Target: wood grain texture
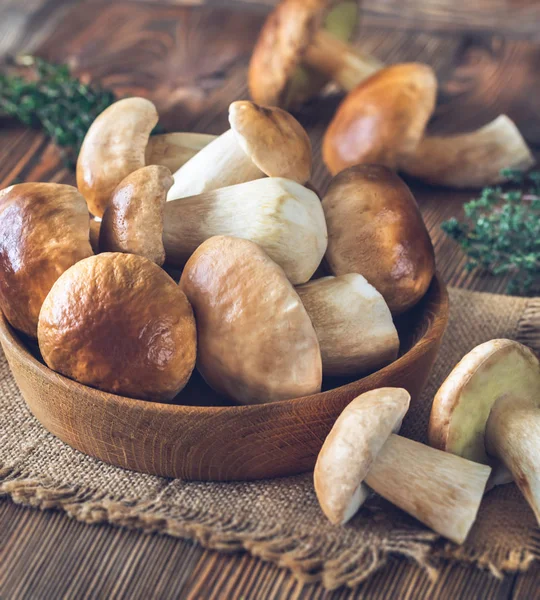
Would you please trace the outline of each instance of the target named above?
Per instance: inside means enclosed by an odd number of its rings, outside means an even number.
[[[404,30],[419,30],[439,33],[476,32],[500,33],[506,36],[519,39],[540,40],[540,34],[537,25],[540,15],[540,7],[535,0],[477,0],[473,3],[468,0],[388,0],[382,2],[378,0],[363,0],[362,10],[363,22],[367,27],[387,27]],[[226,3],[231,7],[247,7],[260,12],[267,11],[276,4],[279,0],[231,0]],[[196,5],[222,6],[224,0],[137,0],[143,2],[153,2],[159,4],[184,5],[189,3]]]
[[[346,589],[327,594],[319,585],[302,587],[284,570],[245,555],[222,555],[180,540],[117,529],[111,526],[90,526],[72,521],[60,513],[36,511],[0,501],[0,596],[11,599],[56,598],[311,598],[392,598],[459,599],[540,598],[540,567],[534,566],[526,573],[496,579],[491,573],[457,565],[445,566],[437,583],[431,584],[426,573],[404,560],[395,560],[352,592]],[[70,0],[3,0],[0,6],[0,52],[37,51],[43,55],[71,61],[86,77],[100,75],[120,90],[136,89],[151,97],[158,94],[170,108],[167,115],[169,125],[182,124],[197,132],[220,133],[226,128],[225,106],[233,99],[246,97],[245,72],[250,48],[240,39],[235,42],[245,50],[225,63],[226,69],[199,78],[199,56],[212,41],[194,30],[185,36],[183,0],[175,0],[176,6],[162,7],[165,0],[136,4],[118,3],[112,8],[101,0],[88,9],[81,2]],[[533,107],[540,94],[533,94],[537,79],[521,79],[522,70],[534,69],[538,48],[511,31],[508,10],[503,16],[506,37],[491,34],[501,25],[487,25],[476,9],[483,6],[501,19],[500,7],[505,5],[532,12],[523,20],[519,17],[518,30],[538,31],[538,18],[531,17],[540,6],[535,0],[508,2],[489,0],[477,2],[442,0],[447,12],[441,16],[436,0],[407,1],[407,10],[415,6],[416,16],[402,19],[403,1],[369,2],[389,12],[390,16],[366,17],[360,45],[385,61],[420,60],[433,65],[444,85],[436,125],[439,130],[456,131],[481,125],[498,112],[501,93]],[[458,247],[440,232],[440,221],[461,213],[462,203],[473,194],[415,185],[414,190],[435,245],[439,270],[446,283],[480,291],[505,292],[506,280],[463,271],[465,259]],[[15,179],[72,182],[73,176],[63,167],[56,150],[41,134],[0,119],[0,187],[7,185]],[[319,113],[322,106],[329,116],[341,96],[333,95],[305,107],[299,117],[309,127],[317,159],[316,184],[324,189],[329,178],[319,161],[320,137],[327,121]],[[236,30],[236,36],[253,38],[272,0],[238,0],[229,4],[255,10],[244,18],[250,24]],[[525,133],[534,130],[538,112],[522,122]],[[172,87],[166,82],[182,70],[181,87]],[[494,63],[496,75],[485,78],[485,62]],[[475,14],[457,27],[453,15]],[[205,24],[212,16],[201,11],[197,23]],[[108,44],[121,46],[124,51],[109,54]],[[489,61],[476,59],[488,46]],[[230,27],[222,9],[220,28]],[[518,73],[527,93],[514,81]],[[430,22],[418,26],[427,12]],[[513,62],[498,66],[514,53]],[[214,5],[224,8],[223,0],[214,0]],[[116,40],[118,30],[128,40]],[[521,46],[525,63],[516,54]],[[101,31],[94,25],[98,12]]]
[[[526,573],[497,579],[487,570],[472,569],[458,564],[444,566],[437,581],[431,581],[426,572],[405,560],[393,560],[354,590],[343,589],[327,593],[318,585],[301,585],[284,570],[244,554],[226,554],[203,550],[195,544],[163,536],[150,536],[139,531],[129,531],[104,525],[89,526],[66,518],[63,514],[53,511],[40,512],[18,506],[7,500],[0,504],[0,527],[3,545],[0,549],[0,593],[11,600],[85,599],[90,598],[142,600],[152,599],[229,600],[338,600],[351,599],[388,600],[486,600],[537,600],[540,596],[539,580],[540,566],[534,566]]]

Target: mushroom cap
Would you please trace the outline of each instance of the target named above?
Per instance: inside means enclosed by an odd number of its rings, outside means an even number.
[[[423,136],[427,124],[435,107],[437,84],[436,76],[430,66],[418,63],[404,63],[391,66],[381,70],[364,81],[348,94],[339,107],[325,134],[322,148],[323,160],[331,173],[335,174],[352,165],[366,163],[385,165],[393,169],[397,169],[401,157],[414,151]]]
[[[321,358],[318,341],[310,319],[297,294],[280,267],[272,261],[258,245],[248,240],[223,236],[217,236],[205,241],[190,258],[183,271],[179,285],[193,305],[197,321],[199,350],[197,364],[199,371],[212,388],[243,404],[256,404],[298,397],[320,392],[322,376]]]
[[[400,314],[415,305],[427,291],[435,271],[435,263],[433,246],[414,197],[405,183],[392,171],[386,167],[377,165],[358,165],[341,172],[331,182],[322,203],[328,230],[328,245],[326,259],[331,272],[336,275],[359,273],[382,294],[393,315]]]
[[[266,20],[254,49],[249,66],[248,79],[250,94],[256,102],[266,105],[287,107],[299,105],[317,93],[329,81],[326,77],[306,66],[301,65],[302,59],[315,34],[324,24],[328,12],[337,5],[346,3],[338,0],[282,0]],[[350,23],[349,31],[343,36],[348,41],[357,23]],[[356,1],[347,4],[355,5]]]
[[[391,434],[399,431],[403,419],[409,407],[410,395],[406,390],[399,388],[380,388],[365,393],[354,399],[339,416],[326,439],[319,454],[314,471],[314,481],[316,494],[323,511],[332,523],[343,523],[355,513],[348,507],[368,473],[379,452]]]
[[[311,319],[318,337],[322,358],[324,375],[341,375],[360,374],[375,370],[388,364],[397,358],[399,347],[399,338],[389,309],[383,297],[362,275],[352,273],[336,277],[331,276],[313,280],[295,289],[299,295]]]
[[[146,165],[161,165],[166,167],[172,172],[176,171],[201,150],[218,137],[216,135],[191,132],[174,132],[176,133],[159,134],[151,136],[148,141],[145,152],[145,159]]]
[[[77,189],[71,186],[53,183],[25,183],[12,186],[0,192],[0,307],[12,326],[33,338],[37,336],[38,317],[43,302],[55,282],[64,271],[82,259],[93,255],[89,239],[89,218],[85,201]]]
[[[104,110],[94,121],[85,136],[78,158],[76,171],[78,188],[86,200],[90,212],[96,216],[102,216],[115,188],[126,176],[145,165],[145,152],[150,133],[158,121],[158,113],[153,103],[141,97],[133,97],[117,101]]]
[[[102,251],[131,253],[143,256],[159,265],[165,262],[165,252],[163,244],[163,215],[168,190],[174,184],[170,170],[164,166],[150,165],[137,170],[127,176],[115,189],[103,216],[100,232],[99,246]]]
[[[231,127],[240,146],[258,168],[270,177],[282,177],[304,184],[309,180],[311,174],[312,162],[311,142],[305,130],[291,114],[277,107],[264,107],[249,101],[236,101],[229,106],[229,119]]]
[[[186,384],[195,365],[196,351],[196,329],[192,309],[185,295],[167,273],[146,258],[130,254],[114,253],[103,253],[81,261],[68,270],[58,279],[45,300],[39,317],[38,336],[40,350],[47,365],[52,369],[83,384],[109,392],[134,398],[158,401],[170,401]]]
[[[494,403],[503,396],[508,395],[533,401],[540,405],[540,363],[531,350],[518,342],[506,339],[494,339],[479,345],[463,357],[440,387],[433,401],[428,434],[430,443],[433,447],[453,453],[477,462],[488,463],[492,462],[486,453],[484,435],[487,422]]]

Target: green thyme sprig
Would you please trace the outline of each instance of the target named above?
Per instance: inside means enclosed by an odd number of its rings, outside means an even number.
[[[23,124],[44,130],[60,149],[67,165],[73,167],[85,134],[93,121],[102,111],[116,100],[112,91],[93,84],[89,85],[72,76],[67,65],[57,65],[36,57],[25,56],[16,58],[13,64],[22,68],[23,74],[0,73],[0,113],[17,119]]]
[[[502,173],[509,182],[508,186],[488,187],[482,191],[480,197],[472,200],[464,205],[465,220],[461,222],[454,218],[443,223],[442,228],[445,233],[458,242],[468,258],[466,268],[470,271],[476,268],[480,268],[493,275],[512,275],[507,288],[510,293],[532,294],[540,291],[540,170],[526,174],[520,171],[504,170]]]

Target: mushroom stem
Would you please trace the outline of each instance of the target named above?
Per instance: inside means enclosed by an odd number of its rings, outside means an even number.
[[[264,177],[264,173],[255,165],[240,146],[232,129],[231,128],[198,152],[173,174],[174,182],[167,195],[167,200],[173,200],[203,193]]]
[[[490,123],[472,132],[454,135],[438,135],[424,136],[413,153],[404,153],[399,160],[399,169],[422,180],[435,185],[444,185],[457,188],[482,187],[503,182],[504,178],[500,170],[508,168],[525,170],[534,165],[535,159],[517,127],[506,115],[501,115]]]
[[[378,455],[365,479],[365,483],[383,497],[431,528],[438,533],[459,544],[463,543],[476,517],[490,472],[491,468],[433,448],[392,433]]]
[[[319,30],[307,50],[304,59],[307,64],[336,82],[346,91],[352,91],[358,84],[383,67],[383,63],[371,56],[363,53],[348,44],[341,41],[323,30]]]
[[[315,193],[297,183],[287,179],[270,177],[232,186],[189,197],[177,199],[165,205],[163,223],[163,242],[168,263],[181,268],[201,243],[213,236],[224,235],[247,239],[259,244],[276,263],[281,266],[292,284],[305,283],[311,277],[320,263],[327,246],[327,230],[320,200]]]
[[[493,406],[486,427],[486,448],[488,453],[500,459],[513,475],[515,481],[533,510],[537,520],[540,525],[540,412],[533,401],[507,394],[499,398]]]

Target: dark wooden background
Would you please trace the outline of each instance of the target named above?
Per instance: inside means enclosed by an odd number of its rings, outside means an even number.
[[[72,521],[60,513],[36,511],[0,500],[0,598],[348,598],[540,598],[540,566],[534,566],[526,573],[495,578],[491,573],[462,565],[441,565],[441,575],[435,584],[415,565],[397,558],[356,589],[327,593],[319,585],[301,586],[286,571],[243,554],[219,554],[185,541],[100,525],[90,526]],[[247,97],[245,70],[260,24],[274,0],[187,1],[179,0],[130,1],[80,0],[0,0],[0,58],[19,52],[34,52],[53,61],[67,61],[80,76],[99,79],[122,95],[143,94],[156,101],[166,129],[221,133],[227,127],[226,108],[231,100]],[[481,125],[503,112],[514,118],[529,141],[540,144],[540,1],[530,0],[365,0],[360,46],[388,62],[419,60],[435,66],[441,85],[439,106],[431,127],[440,131],[463,131]],[[462,204],[472,193],[430,188],[411,182],[436,247],[439,269],[448,283],[474,290],[505,292],[506,281],[463,271],[464,259],[458,248],[440,232],[440,221],[460,213]],[[73,182],[73,175],[63,167],[55,148],[40,134],[0,118],[0,188],[16,179]],[[320,161],[320,138],[341,96],[334,94],[309,104],[297,116],[310,132],[316,155],[315,184],[323,190],[329,178]]]

